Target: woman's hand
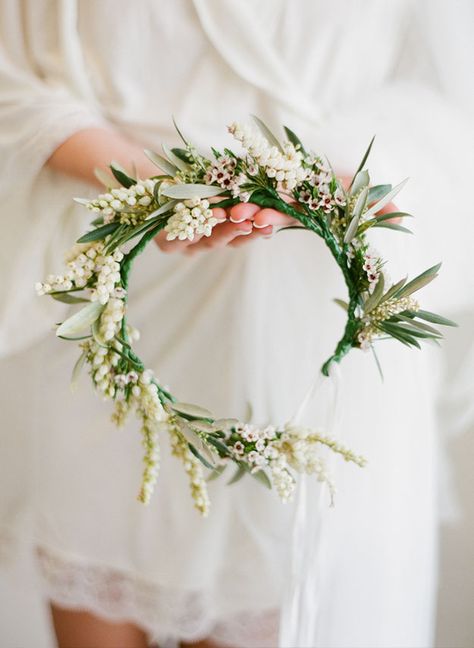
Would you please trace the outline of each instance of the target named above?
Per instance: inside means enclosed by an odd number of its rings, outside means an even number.
[[[213,227],[211,236],[207,237],[203,235],[194,237],[193,241],[185,240],[181,241],[176,239],[172,241],[166,241],[166,233],[163,229],[155,238],[155,242],[163,252],[182,252],[190,256],[198,251],[221,248],[226,246],[237,247],[257,238],[268,237],[272,235],[275,229],[289,224],[296,223],[295,219],[273,209],[263,209],[252,203],[240,203],[227,210],[218,207],[213,209],[214,216],[221,222]]]
[[[258,238],[269,237],[280,228],[300,224],[297,220],[283,213],[273,209],[260,207],[252,203],[240,203],[227,210],[220,208],[213,209],[214,216],[222,222],[214,227],[210,237],[200,236],[195,237],[193,241],[186,240],[182,241],[176,239],[172,241],[166,241],[166,231],[161,231],[155,238],[156,243],[163,252],[181,252],[187,255],[191,255],[199,251],[220,248],[227,246],[238,247]],[[381,215],[398,210],[394,203],[389,203],[377,215]],[[351,181],[351,177],[343,176],[339,179],[347,190]],[[393,222],[401,221],[395,218]]]

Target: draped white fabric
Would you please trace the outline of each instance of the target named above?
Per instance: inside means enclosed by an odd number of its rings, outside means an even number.
[[[274,124],[285,122],[344,172],[353,171],[374,131],[378,135],[371,165],[374,182],[412,178],[399,204],[416,215],[414,239],[387,232],[374,237],[394,278],[444,259],[442,277],[424,292],[424,303],[452,316],[471,309],[474,279],[469,258],[473,221],[465,204],[472,171],[472,129],[467,108],[472,100],[460,68],[472,54],[472,40],[466,36],[472,5],[458,0],[448,14],[442,2],[339,0],[330,4],[307,0],[187,0],[126,2],[122,0],[1,0],[0,5],[0,199],[2,222],[0,345],[2,375],[9,378],[2,391],[2,493],[0,512],[4,528],[32,538],[40,549],[47,593],[60,602],[86,607],[104,615],[134,619],[159,639],[212,636],[235,646],[273,646],[286,582],[292,509],[253,483],[211,484],[211,519],[201,521],[191,508],[185,479],[163,439],[161,476],[156,495],[148,509],[136,504],[141,447],[132,421],[123,432],[111,428],[108,406],[94,397],[85,379],[76,395],[69,394],[68,378],[77,350],[54,339],[50,327],[63,316],[62,309],[34,296],[33,283],[61,266],[63,252],[84,228],[88,215],[71,203],[71,196],[91,194],[91,190],[42,166],[55,147],[72,133],[91,125],[110,124],[149,148],[176,141],[170,125],[172,114],[199,148],[226,143],[225,124],[254,112]],[[365,470],[334,464],[339,488],[336,510],[317,507],[324,529],[324,551],[318,552],[319,590],[314,646],[430,646],[436,578],[436,400],[444,384],[442,350],[426,348],[421,354],[384,342],[378,351],[386,376],[382,385],[371,357],[355,351],[341,366],[341,434],[344,441],[370,458]],[[182,400],[201,403],[221,415],[243,416],[250,402],[255,422],[283,422],[293,414],[317,367],[332,350],[343,320],[331,298],[344,296],[344,287],[322,243],[309,233],[289,232],[248,246],[190,258],[147,250],[132,279],[131,319],[142,331],[141,353]],[[324,402],[312,402],[304,417],[312,424],[324,420]],[[468,364],[460,380],[464,391],[472,375]],[[268,618],[266,639],[255,631]]]

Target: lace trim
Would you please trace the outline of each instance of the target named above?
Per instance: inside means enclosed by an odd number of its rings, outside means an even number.
[[[274,610],[240,613],[229,618],[217,619],[209,594],[202,591],[190,592],[166,589],[120,570],[86,563],[62,555],[39,545],[36,550],[44,593],[53,602],[63,607],[87,609],[93,613],[113,621],[128,620],[137,624],[149,634],[152,642],[165,643],[171,640],[198,641],[207,638],[219,645],[243,648],[274,648],[278,643],[279,612]]]

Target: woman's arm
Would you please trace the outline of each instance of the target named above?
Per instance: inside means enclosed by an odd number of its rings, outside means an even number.
[[[113,159],[126,168],[135,165],[138,175],[143,178],[156,174],[157,168],[144,154],[141,148],[112,129],[100,128],[89,128],[75,133],[60,145],[48,159],[47,165],[53,169],[94,185],[101,186],[94,174],[95,167],[106,168]],[[156,238],[157,244],[163,252],[184,252],[189,253],[199,250],[213,249],[223,247],[237,241],[252,240],[261,236],[270,235],[273,229],[272,225],[253,230],[254,209],[251,215],[234,222],[228,219],[229,214],[222,209],[215,209],[215,216],[226,221],[214,227],[211,237],[197,237],[192,241],[167,241],[165,231],[160,232]],[[289,218],[281,214],[284,219]]]
[[[112,129],[100,128],[89,128],[77,132],[71,136],[56,149],[47,161],[47,165],[53,169],[94,185],[102,186],[95,176],[94,171],[95,167],[106,168],[112,160],[116,161],[124,167],[129,168],[135,164],[138,175],[144,178],[157,173],[156,167],[145,156],[142,149]]]

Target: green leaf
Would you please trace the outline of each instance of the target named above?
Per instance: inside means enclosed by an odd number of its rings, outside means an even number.
[[[166,202],[157,209],[151,213],[147,219],[147,221],[157,216],[159,216],[167,212],[172,210],[177,203],[177,201],[175,200],[171,200]]]
[[[442,333],[433,327],[423,323],[416,320],[412,317],[402,314],[404,313],[400,313],[393,317],[398,321],[405,322],[423,331],[430,333],[435,336],[441,338],[443,337]]]
[[[364,312],[367,313],[373,309],[377,307],[383,295],[384,285],[384,277],[383,273],[380,273],[379,279],[375,287],[373,293],[369,297],[364,304]]]
[[[283,152],[283,148],[277,138],[261,119],[254,115],[251,116],[255,122],[263,135],[270,145],[277,147],[280,152]]]
[[[171,150],[176,156],[184,162],[188,164],[192,164],[191,160],[189,158],[189,152],[185,149],[179,148],[174,146]]]
[[[398,224],[394,223],[386,222],[376,222],[373,226],[373,227],[378,228],[384,228],[402,232],[404,233],[413,234],[413,232],[407,228]]]
[[[116,188],[120,185],[116,180],[103,169],[98,167],[94,168],[94,174],[97,179],[108,189]]]
[[[189,427],[193,430],[199,433],[203,433],[203,434],[207,435],[211,434],[215,432],[215,428],[213,424],[212,424],[207,421],[199,419],[190,419]]]
[[[386,184],[384,185],[376,185],[371,187],[369,191],[368,199],[368,203],[371,204],[371,203],[379,200],[392,190],[392,184]]]
[[[372,352],[379,374],[381,378],[382,382],[384,382],[384,377],[381,365],[377,354],[373,345],[374,344],[370,344],[370,348]]]
[[[379,328],[407,346],[414,346],[420,349],[420,345],[417,340],[410,335],[405,331],[399,329],[395,324],[391,324],[387,322],[384,322],[379,325]]]
[[[188,420],[209,419],[213,420],[213,416],[210,411],[197,405],[187,403],[178,402],[170,404],[170,407],[182,417]]]
[[[398,194],[408,181],[408,177],[400,183],[390,191],[381,199],[372,205],[367,211],[365,215],[367,219],[375,214],[388,204],[389,204],[394,197]]]
[[[188,442],[188,446],[193,455],[207,468],[212,470],[213,468],[214,470],[214,465],[207,460],[197,449],[192,443]]]
[[[365,207],[368,193],[368,187],[365,187],[360,193],[356,201],[352,214],[352,219],[346,231],[344,238],[344,243],[349,243],[353,239],[356,234],[358,227],[359,221],[362,211]]]
[[[395,324],[398,328],[400,330],[407,332],[411,336],[422,338],[429,338],[433,337],[433,334],[429,333],[418,328],[415,323],[411,323],[400,321]],[[440,335],[436,337],[442,337],[441,333]]]
[[[347,312],[348,308],[348,304],[346,301],[336,298],[332,300]]]
[[[396,293],[395,297],[399,298],[407,296],[418,290],[431,282],[437,275],[438,270],[441,266],[441,262],[423,272],[412,280]]]
[[[91,302],[86,306],[62,323],[58,328],[56,332],[56,336],[67,336],[74,335],[91,327],[94,322],[99,318],[104,308],[104,306],[98,302]]]
[[[349,188],[350,190],[352,186],[358,173],[362,170],[368,158],[375,139],[374,135],[370,143],[354,176],[350,184]]]
[[[214,480],[218,478],[225,470],[227,466],[226,464],[222,464],[224,465],[219,465],[215,467],[209,476],[208,476],[206,481],[209,482]]]
[[[87,206],[91,203],[90,199],[75,197],[74,196],[73,201],[83,206]]]
[[[249,473],[253,476],[253,477],[267,488],[271,490],[272,489],[272,485],[270,480],[267,474],[263,470],[259,470],[259,471]]]
[[[77,389],[77,383],[80,373],[85,362],[87,357],[87,352],[83,351],[76,362],[73,368],[71,379],[70,387],[73,392]]]
[[[285,126],[283,127],[288,139],[297,149],[299,147],[304,156],[306,153],[302,143],[296,134],[289,128]]]
[[[233,418],[222,418],[214,421],[214,427],[222,431],[227,432],[236,427],[240,423],[239,419]]]
[[[104,348],[107,348],[107,344],[100,332],[100,319],[98,319],[92,324],[91,329],[92,335],[96,343],[100,346]]]
[[[172,152],[172,151],[166,144],[162,144],[162,148],[166,156],[170,162],[180,170],[184,172],[190,172],[190,165],[184,162]]]
[[[173,124],[179,136],[182,140],[185,145],[188,146],[189,144],[189,143],[184,136],[178,126],[175,120],[174,115],[172,118]]]
[[[150,150],[145,149],[144,153],[157,167],[172,177],[175,177],[177,172],[178,172],[178,168],[173,164],[160,155]]]
[[[404,212],[392,212],[385,214],[376,216],[373,220],[376,222],[381,222],[393,219],[398,218],[412,217],[412,215],[408,213]]]
[[[227,483],[227,485],[231,485],[239,481],[248,471],[241,462],[236,471],[232,477]]]
[[[180,199],[205,198],[221,195],[225,190],[220,187],[202,184],[176,184],[162,189],[162,195],[171,198]]]
[[[351,183],[350,195],[354,195],[369,185],[370,181],[369,174],[367,170],[361,170],[355,176],[352,185]]]
[[[117,222],[104,225],[93,230],[80,237],[77,241],[77,243],[84,243],[101,240],[105,238],[110,234],[114,233],[121,224]]]
[[[128,188],[136,184],[136,180],[129,175],[123,167],[121,167],[117,162],[113,162],[110,164],[110,168],[113,174],[116,179],[123,187]]]
[[[225,443],[224,443],[219,439],[213,436],[208,436],[207,441],[217,449],[221,455],[222,456],[228,456],[232,455],[230,450]]]
[[[423,310],[419,310],[414,312],[414,316],[422,319],[426,321],[440,325],[456,327],[459,325],[453,321],[443,317],[435,313]]]
[[[405,277],[393,285],[392,285],[390,289],[385,293],[380,301],[380,303],[382,303],[386,301],[395,295],[405,284],[407,280],[407,277]]]
[[[69,304],[88,303],[90,300],[75,296],[66,291],[62,292],[50,293],[48,294],[56,300],[63,303]]]

